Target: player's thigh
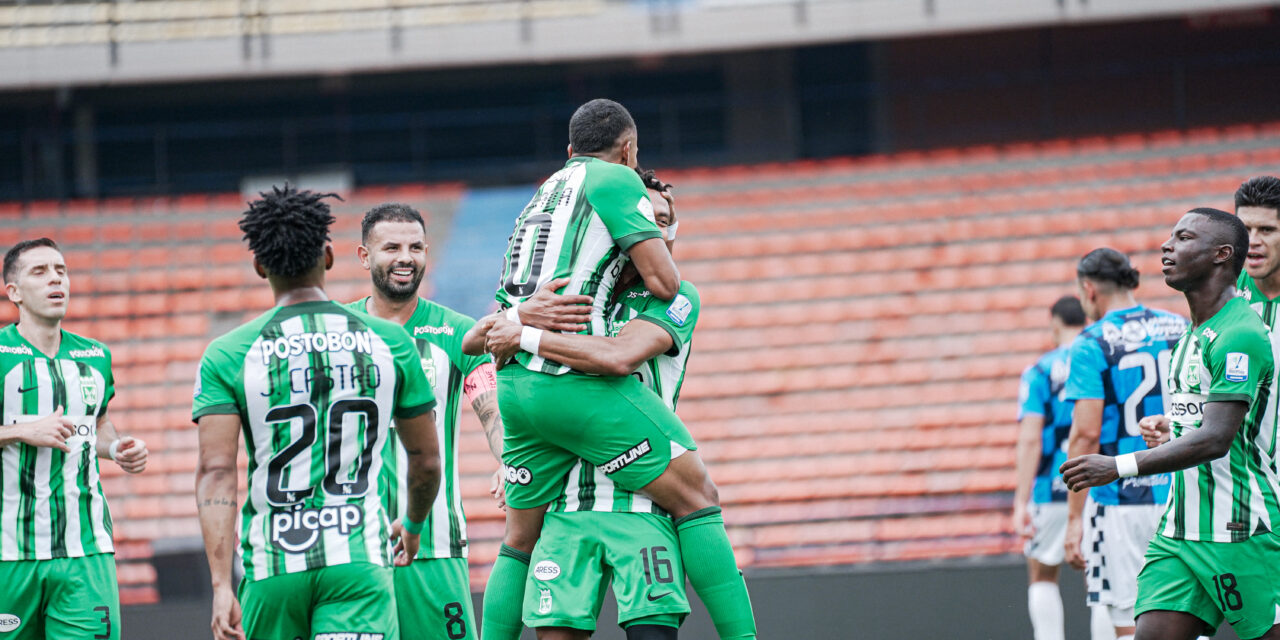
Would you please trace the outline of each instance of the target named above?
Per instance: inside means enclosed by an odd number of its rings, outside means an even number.
[[[0,635],[7,640],[45,640],[44,614],[46,582],[41,564],[48,561],[22,560],[0,562],[0,585],[21,585],[21,588],[0,589]]]
[[[618,623],[625,627],[631,621],[653,615],[668,614],[683,619],[690,611],[685,585],[685,575],[674,525],[669,517],[646,514],[620,513],[599,513],[594,527],[600,531],[605,542],[606,562],[613,570],[613,589],[618,605]]]
[[[353,637],[369,640],[398,640],[400,637],[392,568],[357,562],[319,569],[315,581],[315,605],[311,616],[312,640],[346,640]]]
[[[1205,590],[1197,573],[1197,563],[1188,558],[1184,542],[1157,535],[1148,546],[1144,565],[1137,578],[1138,596],[1135,607],[1139,631],[1146,629],[1148,636],[1158,630],[1179,628],[1181,617],[1162,616],[1161,612],[1175,612],[1192,616],[1201,621],[1201,632],[1210,632],[1221,624],[1223,616],[1210,594]]]
[[[589,513],[548,513],[543,529],[543,534],[533,552],[526,584],[522,616],[525,625],[532,628],[559,627],[590,631],[595,629],[606,584],[604,569],[604,551],[600,533],[592,527]]]
[[[1064,548],[1067,512],[1065,503],[1037,503],[1030,506],[1034,535],[1024,546],[1024,555],[1042,567],[1053,568],[1052,575],[1056,581],[1056,569],[1064,560]]]
[[[394,567],[396,604],[402,640],[470,640],[478,637],[471,598],[467,560],[463,558],[418,559],[408,567]]]
[[[504,423],[503,462],[506,473],[505,500],[510,507],[517,509],[531,509],[549,503],[557,497],[563,485],[564,478],[577,460],[577,456],[547,438],[548,422],[557,418],[558,405],[569,403],[557,388],[555,376],[528,371],[512,364],[498,372],[499,404]]]
[[[242,615],[242,626],[247,638],[251,640],[270,638],[311,639],[311,618],[314,591],[313,572],[304,572],[280,575],[253,581],[246,580],[241,582],[238,592]]]
[[[1218,609],[1240,638],[1251,639],[1264,636],[1277,622],[1277,614],[1280,610],[1280,581],[1275,578],[1277,562],[1280,557],[1280,537],[1273,533],[1264,533],[1236,543],[1186,542],[1183,557],[1196,574],[1203,588],[1217,605]]]
[[[115,563],[113,554],[96,554],[84,557],[48,560],[49,570],[46,576],[47,602],[44,612],[46,636],[50,638],[117,640],[121,637],[119,602]]]

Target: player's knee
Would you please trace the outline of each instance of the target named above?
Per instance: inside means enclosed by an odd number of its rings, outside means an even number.
[[[531,509],[508,509],[503,544],[514,549],[530,554],[540,536],[546,507],[539,508]]]

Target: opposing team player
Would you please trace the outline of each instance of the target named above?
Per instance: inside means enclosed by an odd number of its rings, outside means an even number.
[[[1186,330],[1186,320],[1174,314],[1145,308],[1136,302],[1131,291],[1138,286],[1138,274],[1125,255],[1113,249],[1101,248],[1088,253],[1078,264],[1078,290],[1087,317],[1094,322],[1072,343],[1066,399],[1075,402],[1068,444],[1069,458],[1100,452],[1111,456],[1146,449],[1138,423],[1143,417],[1163,413],[1171,348]],[[1154,531],[1169,490],[1168,475],[1156,475],[1140,479],[1126,478],[1086,492],[1075,492],[1068,497],[1068,522],[1065,537],[1065,557],[1072,566],[1085,569],[1089,606],[1106,608],[1119,639],[1133,635],[1133,609],[1136,598],[1136,580],[1146,546]],[[1088,499],[1089,537],[1084,541],[1089,553],[1087,561],[1082,549],[1086,495]]]
[[[0,482],[4,494],[0,504],[0,584],[0,608],[7,637],[23,640],[77,638],[120,639],[120,615],[111,519],[99,480],[99,458],[112,459],[129,473],[140,473],[146,466],[148,451],[142,439],[118,436],[107,410],[115,391],[110,352],[102,343],[61,329],[70,294],[68,268],[58,246],[47,237],[17,243],[4,256],[3,275],[8,299],[18,308],[19,322],[0,330],[0,372],[3,382],[0,405]]]
[[[529,555],[538,537],[547,505],[557,497],[560,481],[581,458],[608,470],[611,480],[629,490],[642,490],[677,519],[677,533],[688,576],[707,608],[722,638],[755,638],[755,627],[748,594],[721,519],[717,493],[683,424],[663,402],[631,376],[588,376],[559,362],[535,355],[543,331],[527,326],[516,362],[498,371],[499,401],[506,432],[503,458],[507,468],[507,528],[502,548],[486,588],[483,637],[488,640],[517,637]],[[570,122],[570,157],[565,167],[546,181],[518,218],[509,244],[497,299],[502,308],[515,308],[551,279],[570,277],[567,293],[592,297],[591,335],[605,334],[604,312],[625,262],[632,261],[650,293],[659,299],[671,302],[679,293],[680,277],[656,225],[645,187],[635,172],[638,130],[626,109],[610,100],[594,100],[577,109]]]
[[[1090,455],[1068,461],[1062,468],[1064,479],[1073,490],[1104,485],[1113,480],[1175,471],[1172,494],[1148,551],[1138,582],[1137,633],[1138,640],[1181,640],[1212,632],[1225,618],[1241,638],[1280,638],[1280,585],[1274,576],[1280,558],[1280,539],[1274,531],[1280,520],[1280,491],[1270,450],[1274,443],[1275,427],[1264,422],[1275,362],[1265,326],[1233,289],[1249,248],[1249,233],[1239,219],[1223,211],[1205,208],[1192,210],[1180,220],[1161,250],[1165,283],[1186,295],[1194,326],[1176,345],[1170,377],[1173,440],[1152,449],[1114,456]]]
[[[193,409],[199,437],[196,496],[214,592],[212,626],[215,640],[271,638],[326,640],[354,637],[378,640],[399,639],[388,539],[397,539],[394,563],[405,567],[418,554],[419,538],[439,484],[440,466],[433,411],[436,402],[413,341],[400,326],[329,301],[324,289],[325,272],[334,264],[328,229],[334,220],[321,195],[285,186],[252,203],[239,224],[253,254],[254,269],[270,284],[277,306],[210,343],[199,367]],[[407,501],[401,522],[389,523],[377,489],[386,442],[393,419],[406,455]],[[242,427],[249,459],[248,498],[240,512],[240,536],[235,533],[238,437]],[[238,536],[244,576],[236,596],[231,585],[231,555]]]
[[[437,407],[435,433],[440,446],[443,484],[431,508],[415,561],[410,566],[394,568],[394,582],[402,638],[446,638],[453,640],[477,638],[467,565],[468,549],[467,530],[458,473],[458,419],[463,401],[469,401],[479,418],[494,458],[501,460],[502,428],[497,403],[494,365],[486,358],[462,354],[462,338],[475,323],[474,319],[417,295],[425,271],[428,246],[421,213],[404,204],[383,204],[368,211],[362,221],[362,245],[356,250],[362,266],[371,273],[372,295],[351,303],[350,307],[399,324],[413,337],[421,364],[441,406]],[[397,436],[390,436],[380,486],[390,519],[402,517],[407,501],[406,471],[407,455]]]
[[[1066,493],[1058,468],[1066,458],[1066,440],[1070,430],[1073,404],[1065,399],[1065,388],[1069,370],[1068,349],[1085,324],[1085,315],[1078,298],[1063,295],[1050,309],[1051,334],[1056,348],[1046,353],[1024,371],[1021,380],[1018,418],[1020,426],[1017,454],[1013,518],[1014,529],[1025,541],[1024,551],[1029,573],[1028,608],[1036,640],[1062,640],[1064,636],[1062,601],[1058,585],[1059,569],[1063,559],[1065,529],[1067,520]]]

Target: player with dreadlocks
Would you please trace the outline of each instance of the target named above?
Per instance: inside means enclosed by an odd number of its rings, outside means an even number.
[[[325,274],[335,259],[327,231],[334,220],[324,199],[330,196],[286,187],[273,189],[251,204],[239,224],[252,252],[255,271],[269,282],[277,306],[217,339],[205,351],[196,380],[193,411],[199,434],[196,496],[213,586],[212,628],[215,639],[360,637],[378,640],[399,640],[388,539],[397,539],[394,563],[406,566],[418,552],[419,537],[441,477],[434,425],[434,397],[411,339],[400,326],[329,301],[324,289]],[[389,523],[378,493],[377,473],[383,468],[382,455],[393,419],[407,458],[408,501],[403,522]],[[248,500],[240,509],[239,541],[244,578],[237,593],[232,590],[231,563],[235,535],[238,435],[243,430],[248,458]]]

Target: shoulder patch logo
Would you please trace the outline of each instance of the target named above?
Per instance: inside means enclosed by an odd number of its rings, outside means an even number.
[[[1249,358],[1248,354],[1237,352],[1229,352],[1226,357],[1225,377],[1227,381],[1234,382],[1244,382],[1248,380],[1248,376]]]
[[[690,300],[683,295],[679,294],[672,300],[666,311],[666,316],[679,326],[684,326],[688,319],[689,314],[692,312],[692,304]]]

